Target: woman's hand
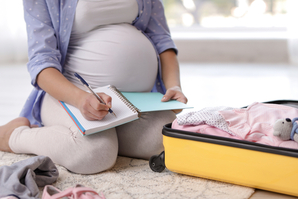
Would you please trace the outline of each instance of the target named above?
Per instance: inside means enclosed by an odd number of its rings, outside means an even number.
[[[104,101],[107,104],[105,105],[103,104],[99,102],[99,101],[93,94],[85,92],[85,94],[80,98],[80,102],[78,107],[84,117],[88,120],[101,120],[109,113],[108,111],[110,107],[111,109],[111,104],[112,98],[109,96],[103,93],[97,93]]]
[[[112,101],[111,97],[103,93],[97,93],[104,101],[108,105],[101,104],[98,100],[94,95],[83,90],[77,87],[65,78],[61,72],[54,68],[46,68],[40,72],[37,78],[37,82],[40,88],[41,88],[49,94],[58,100],[65,102],[74,106],[78,108],[84,117],[88,120],[100,120],[104,118],[108,113],[108,111],[111,106],[111,101]]]
[[[174,86],[176,87],[169,88],[166,92],[162,99],[163,102],[170,101],[168,100],[174,99],[183,103],[186,104],[188,100],[187,99],[183,93],[180,87],[178,86]]]
[[[183,93],[182,92],[180,87],[178,86],[174,86],[176,87],[173,87],[167,90],[161,101],[165,102],[170,100],[173,99],[181,102],[186,104],[188,100],[187,99]],[[181,112],[183,110],[181,109],[176,109],[178,110],[174,110],[172,111],[176,113],[176,114]]]

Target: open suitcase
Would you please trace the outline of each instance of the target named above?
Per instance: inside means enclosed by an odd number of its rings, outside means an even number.
[[[164,152],[158,155],[152,156],[149,162],[150,168],[156,172],[162,172],[166,168],[174,172],[194,176],[236,184],[290,195],[298,196],[298,150],[271,146],[252,142],[197,133],[172,129],[170,124],[166,124],[163,128],[162,132],[163,136]],[[298,101],[282,100],[278,101],[265,102],[293,106],[298,108]]]

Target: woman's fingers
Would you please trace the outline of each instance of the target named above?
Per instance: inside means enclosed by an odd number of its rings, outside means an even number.
[[[88,120],[102,120],[108,113],[108,111],[111,106],[111,101],[112,101],[111,97],[103,93],[98,93],[99,97],[106,103],[106,105],[100,102],[93,94],[87,93],[82,102],[80,110],[83,116]]]
[[[162,99],[163,102],[170,101],[168,100],[174,99],[181,102],[186,104],[188,100],[187,99],[183,93],[182,92],[180,88],[181,87],[174,87],[169,89],[168,89]]]

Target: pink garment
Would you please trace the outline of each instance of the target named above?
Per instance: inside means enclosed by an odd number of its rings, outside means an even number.
[[[222,130],[212,126],[206,124],[196,125],[179,125],[177,121],[177,119],[175,119],[172,123],[172,128],[175,129],[184,131],[188,131],[192,132],[205,134],[219,136],[231,138],[236,139],[241,139],[240,137],[234,136],[225,131]]]
[[[200,125],[194,126],[190,125],[178,126],[176,119],[172,124],[172,128],[180,130],[188,131],[206,134],[219,136],[237,139],[245,140],[254,142],[273,146],[277,146],[289,148],[298,149],[298,143],[294,141],[284,141],[277,137],[273,135],[273,128],[274,124],[278,119],[285,118],[293,118],[298,116],[298,109],[292,107],[281,105],[271,104],[257,103],[258,102],[251,104],[248,108],[242,109],[238,109],[219,111],[219,112],[224,118],[228,124],[230,130],[236,135],[234,136],[229,134],[229,133],[208,125]]]
[[[293,118],[298,116],[298,109],[291,107],[282,105],[258,103],[257,102],[252,104],[246,109],[236,109],[228,111],[220,111],[220,113],[224,118],[229,125],[229,129],[244,140],[261,143],[273,146],[280,146],[284,141],[277,137],[273,135],[273,127],[275,123],[278,119],[285,118]],[[298,143],[294,142],[296,143],[290,145],[298,148]],[[286,142],[291,142],[290,140]]]

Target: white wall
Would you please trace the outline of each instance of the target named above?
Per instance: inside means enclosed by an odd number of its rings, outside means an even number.
[[[27,59],[27,46],[26,41],[27,37],[26,34],[26,26],[24,21],[23,12],[23,7],[22,0],[10,0],[6,1],[2,0],[0,2],[0,63],[19,62],[25,62]]]
[[[172,36],[179,51],[178,57],[180,62],[192,62],[215,63],[289,63],[287,32],[285,29],[268,29],[248,30],[250,29],[242,30],[222,30],[197,30],[196,32],[190,31],[191,32],[172,30]]]

